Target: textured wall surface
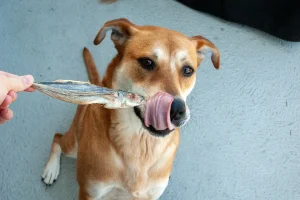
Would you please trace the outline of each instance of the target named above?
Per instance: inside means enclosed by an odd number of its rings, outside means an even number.
[[[94,46],[92,42],[101,25],[108,20],[125,17],[137,24],[152,24],[180,31],[190,36],[200,34],[215,42],[221,53],[221,70],[216,72],[208,58],[200,67],[196,86],[188,101],[192,114],[192,119],[182,131],[181,142],[170,183],[161,199],[166,200],[255,200],[300,200],[300,44],[285,42],[249,28],[228,23],[207,15],[192,10],[170,0],[123,0],[113,5],[99,5],[96,0],[71,1],[1,0],[0,7],[0,69],[21,75],[31,73],[37,81],[61,79],[88,80],[81,55],[84,45],[89,48],[102,75],[109,61],[115,53],[112,42],[107,38],[100,46]],[[20,93],[18,101],[11,106],[15,114],[14,119],[0,127],[0,200],[59,199],[77,199],[77,185],[75,175],[75,160],[63,157],[59,180],[52,186],[47,188],[40,182],[40,175],[48,157],[54,132],[63,132],[67,130],[74,115],[76,106],[53,99],[36,91],[34,94]]]

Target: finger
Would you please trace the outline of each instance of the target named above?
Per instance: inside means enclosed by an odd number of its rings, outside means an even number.
[[[2,74],[0,74],[0,104],[3,102],[6,97],[8,92],[11,90],[15,91],[16,92],[22,91],[28,88],[32,85],[34,80],[32,76],[31,75],[23,76],[10,76],[2,75],[5,73],[1,71]]]
[[[17,98],[17,93],[13,91],[11,91],[7,94],[12,97],[12,102],[14,102]]]
[[[4,75],[8,77],[19,77],[17,75],[6,72],[2,71],[0,71],[0,74]]]
[[[30,87],[25,90],[23,91],[30,92],[34,92],[35,90],[35,88],[31,87]]]
[[[32,85],[34,81],[34,78],[30,75],[25,75],[27,76],[15,77],[2,77],[2,82],[8,91],[12,90],[16,92],[24,91],[26,89]]]
[[[1,110],[0,111],[0,124],[2,124],[6,122],[12,118],[13,118],[13,113],[10,109],[6,108]]]
[[[1,103],[0,108],[1,109],[8,107],[12,102],[12,97],[8,95],[7,95],[3,102]]]

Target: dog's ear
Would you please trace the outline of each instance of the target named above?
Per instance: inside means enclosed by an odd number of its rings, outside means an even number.
[[[211,51],[211,60],[215,68],[218,69],[220,68],[220,54],[218,49],[212,42],[205,38],[201,36],[194,36],[190,39],[195,42],[196,42],[196,49],[198,56],[200,60],[204,59],[204,51],[207,50]]]
[[[107,31],[111,30],[111,38],[113,41],[117,49],[118,49],[118,47],[124,44],[134,33],[138,31],[137,26],[128,20],[124,18],[119,18],[121,19],[117,19],[110,21],[106,22],[99,31],[96,36],[94,40],[94,44],[96,45],[100,44],[103,39],[105,38],[106,34]]]

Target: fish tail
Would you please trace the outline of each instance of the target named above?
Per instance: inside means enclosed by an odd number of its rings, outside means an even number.
[[[89,81],[93,84],[100,86],[102,85],[101,79],[96,66],[94,62],[93,58],[89,50],[85,47],[84,46],[83,52],[83,56],[87,71],[89,79]]]

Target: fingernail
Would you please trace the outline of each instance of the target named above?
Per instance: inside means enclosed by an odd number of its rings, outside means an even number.
[[[33,82],[33,77],[31,75],[27,75],[22,78],[23,83],[27,85],[31,85]]]

